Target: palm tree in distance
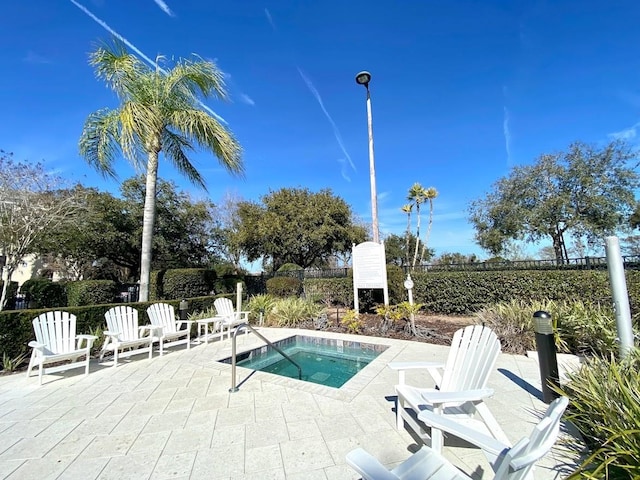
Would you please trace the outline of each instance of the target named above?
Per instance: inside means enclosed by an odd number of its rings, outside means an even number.
[[[90,114],[85,123],[79,143],[80,152],[87,162],[105,176],[116,177],[115,164],[118,151],[137,169],[147,172],[141,248],[140,301],[148,301],[158,169],[160,151],[191,183],[206,190],[204,179],[188,158],[186,152],[193,152],[196,146],[212,153],[231,174],[242,175],[243,169],[240,146],[230,131],[214,118],[200,109],[199,97],[227,99],[222,72],[211,62],[199,58],[192,60],[179,59],[172,68],[166,71],[160,68],[156,59],[156,68],[151,68],[125,49],[118,41],[111,46],[99,46],[90,56],[89,64],[95,68],[96,75],[115,91],[120,101],[118,109],[105,108]]]
[[[419,250],[420,238],[420,228],[421,224],[420,207],[422,203],[426,200],[424,187],[419,183],[415,182],[410,188],[408,192],[407,199],[415,205],[416,209],[416,230],[417,228],[416,237],[416,242],[413,260],[412,267],[415,267],[417,260]]]

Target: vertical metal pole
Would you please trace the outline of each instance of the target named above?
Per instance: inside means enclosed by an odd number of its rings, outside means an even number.
[[[553,400],[559,396],[550,386],[559,386],[559,376],[556,351],[552,321],[551,316],[548,312],[542,311],[536,311],[533,315],[536,343],[540,370],[543,398],[544,403],[550,404]]]
[[[236,336],[234,331],[234,335],[232,337],[232,366],[231,383],[231,387],[229,390],[230,393],[236,392],[239,390],[236,384]]]
[[[627,356],[633,348],[634,344],[629,301],[621,253],[618,238],[614,236],[609,236],[605,240],[606,253],[609,277],[613,298],[613,304],[615,313],[618,337],[620,343],[619,350],[621,358]]]
[[[372,215],[373,242],[379,243],[379,232],[378,215],[377,202],[376,179],[375,172],[374,151],[371,104],[371,100],[369,88],[367,83],[366,87],[367,91],[367,109],[368,131],[369,156],[370,166],[371,201]]]
[[[236,304],[237,313],[237,317],[239,320],[241,314],[240,314],[242,303],[242,283],[238,281],[237,285]]]

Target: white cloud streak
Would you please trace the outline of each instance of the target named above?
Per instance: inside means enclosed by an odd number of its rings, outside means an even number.
[[[270,25],[274,31],[277,31],[277,29],[274,21],[268,9],[266,8],[265,7],[264,12],[266,17]]]
[[[152,67],[157,68],[164,74],[168,73],[165,70],[157,66],[156,62],[154,61],[146,55],[128,40],[113,29],[105,22],[96,16],[83,5],[75,0],[68,0],[108,32],[121,41],[132,50]],[[227,121],[217,114],[210,108],[198,100],[199,105],[219,121],[227,125]]]
[[[503,131],[505,143],[505,147],[507,158],[507,162],[509,166],[512,164],[511,155],[511,137],[509,121],[510,120],[508,108],[504,105],[503,127]]]
[[[252,106],[256,105],[255,104],[255,101],[248,95],[244,93],[241,93],[239,96],[241,101],[246,104]]]
[[[637,123],[627,128],[620,131],[608,134],[608,138],[609,137],[613,139],[618,140],[630,141],[636,139],[638,136],[638,131],[640,128],[640,122]]]
[[[170,16],[172,17],[176,16],[174,14],[166,3],[162,0],[154,0],[154,1],[159,8],[165,13]]]
[[[351,158],[344,145],[341,135],[337,126],[325,107],[322,99],[318,91],[310,80],[298,66],[297,68],[298,72],[312,94],[320,106],[325,116],[331,125],[333,130],[334,136],[350,167],[356,172],[356,169]],[[342,177],[345,177],[344,172]]]

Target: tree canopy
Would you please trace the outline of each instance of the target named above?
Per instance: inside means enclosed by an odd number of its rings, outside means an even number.
[[[7,288],[12,274],[24,257],[32,253],[37,253],[38,246],[43,239],[54,233],[71,227],[83,205],[81,191],[76,188],[68,188],[60,177],[47,171],[42,163],[14,162],[12,155],[0,150],[0,253],[4,258],[2,273],[3,286],[0,298],[0,311],[4,308],[7,298]]]
[[[263,196],[260,203],[242,201],[237,204],[237,227],[233,233],[235,243],[241,247],[249,261],[263,259],[275,270],[285,263],[294,263],[304,268],[325,265],[333,255],[345,253],[351,250],[352,244],[364,241],[367,235],[365,227],[354,222],[351,209],[347,203],[327,189],[314,193],[305,188],[284,188]]]
[[[523,240],[527,242],[536,242],[545,238],[551,239],[556,258],[561,264],[568,259],[566,236],[571,236],[575,240],[585,240],[589,246],[601,240],[601,236],[615,233],[617,229],[624,228],[635,206],[634,191],[639,185],[639,175],[628,165],[637,155],[624,142],[614,141],[601,148],[594,147],[581,142],[575,142],[564,152],[541,155],[532,165],[514,167],[509,175],[497,181],[487,196],[470,203],[470,220],[476,229],[476,240],[481,247],[495,255],[501,254],[510,240]]]
[[[155,215],[156,188],[160,153],[193,184],[205,188],[204,180],[187,155],[198,146],[212,153],[230,173],[242,174],[241,148],[231,132],[216,119],[200,109],[199,97],[207,98],[211,97],[226,98],[223,74],[213,62],[200,59],[180,60],[169,70],[164,70],[160,65],[150,68],[134,55],[127,52],[123,44],[115,42],[113,46],[99,46],[90,56],[90,63],[94,68],[98,78],[105,81],[116,93],[122,104],[116,109],[102,109],[91,114],[86,120],[79,144],[81,153],[89,164],[105,175],[114,176],[116,155],[119,150],[134,165],[146,170],[146,180],[142,232],[140,270],[140,301],[148,300],[149,276],[151,266]]]
[[[86,189],[86,206],[81,213],[81,220],[77,228],[68,228],[48,237],[48,241],[41,247],[40,252],[49,256],[49,262],[60,272],[66,272],[70,278],[91,277],[104,274],[106,263],[115,266],[110,271],[118,270],[116,281],[135,281],[140,271],[140,237],[142,225],[145,184],[145,176],[137,176],[122,182],[120,197],[93,189]],[[152,268],[181,268],[209,266],[220,258],[218,254],[221,247],[221,232],[216,220],[215,206],[208,200],[193,200],[185,193],[178,190],[175,184],[160,179],[158,183],[156,205],[157,212],[155,226]]]

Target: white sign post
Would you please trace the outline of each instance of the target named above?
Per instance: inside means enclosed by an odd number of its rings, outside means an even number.
[[[357,313],[359,310],[358,289],[383,289],[384,295],[384,304],[389,305],[387,278],[386,261],[384,243],[369,242],[365,242],[357,245],[354,244],[352,249],[354,292],[354,307]]]

